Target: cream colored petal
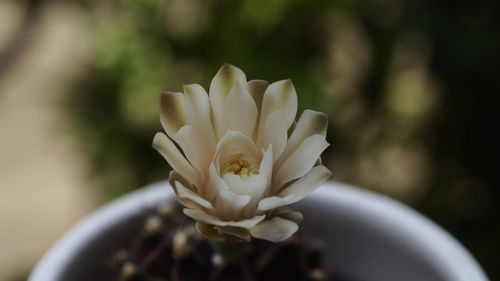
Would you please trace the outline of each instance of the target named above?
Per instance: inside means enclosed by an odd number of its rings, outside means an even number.
[[[251,138],[253,137],[255,125],[257,120],[257,107],[253,99],[250,95],[246,86],[246,83],[236,83],[232,89],[224,104],[224,118],[227,129],[239,131]]]
[[[206,144],[205,148],[213,151],[216,143],[215,134],[211,119],[211,109],[208,95],[204,89],[198,84],[184,85],[184,92],[185,96],[184,101],[187,123],[191,125],[198,130],[202,132],[203,138]]]
[[[284,119],[280,126],[284,126],[286,132],[294,120],[297,110],[297,97],[296,92],[291,80],[280,80],[282,81],[275,82],[268,86],[265,91],[262,102],[259,125],[259,132],[258,139],[262,138],[264,128],[263,125],[267,118],[273,113],[277,111],[283,111]]]
[[[252,138],[255,140],[257,140],[260,116],[262,104],[262,101],[265,91],[269,85],[269,82],[262,80],[252,80],[247,83],[247,87],[249,92],[253,99],[256,105],[258,114],[257,113],[257,118],[254,131]]]
[[[251,236],[248,231],[248,230],[243,228],[237,227],[225,226],[227,227],[217,227],[221,232],[227,235],[235,237],[245,241],[249,241],[251,240]]]
[[[229,219],[235,219],[241,217],[243,208],[249,203],[251,199],[251,195],[240,195],[230,190],[219,190],[219,197],[217,203],[217,215],[222,218]]]
[[[217,226],[228,226],[239,227],[249,229],[253,227],[263,220],[266,216],[257,216],[247,219],[236,221],[224,221],[214,216],[208,214],[202,210],[190,209],[185,208],[183,211],[185,215],[189,216],[199,222],[200,222]]]
[[[204,199],[198,194],[192,191],[185,187],[182,183],[178,182],[175,182],[176,189],[178,197],[188,199],[192,201],[205,208],[213,208],[212,204],[208,201]]]
[[[282,164],[300,145],[305,139],[313,135],[320,135],[324,137],[326,136],[326,134],[328,123],[328,117],[323,113],[311,110],[305,110],[301,115],[293,131],[288,139],[285,149],[283,153],[280,157],[276,163],[275,167],[278,169]]]
[[[219,231],[212,225],[207,224],[199,222],[197,222],[195,226],[196,226],[197,231],[207,238],[212,240],[216,240],[223,241],[225,237],[224,236],[223,234],[219,233]]]
[[[174,191],[177,197],[178,202],[182,204],[183,206],[194,209],[200,209],[204,208],[201,205],[194,201],[184,196],[183,197],[179,197],[179,189],[177,186],[176,182],[179,182],[186,188],[190,191],[196,193],[196,186],[192,184],[186,180],[179,174],[176,171],[172,170],[169,175],[168,181],[170,185]],[[208,211],[213,211],[213,208],[207,208]]]
[[[168,181],[171,187],[175,190],[175,182],[180,182],[186,187],[194,192],[197,190],[193,183],[191,183],[188,181],[183,177],[176,171],[175,170],[171,170],[169,174]]]
[[[280,110],[269,115],[266,119],[264,123],[261,123],[260,127],[261,131],[259,135],[258,147],[264,149],[272,145],[273,149],[273,159],[277,159],[281,155],[285,148],[287,140],[288,135],[287,134],[287,114],[284,110]]]
[[[251,186],[246,185],[244,189],[240,192],[245,192],[253,197],[245,208],[244,207],[243,214],[246,216],[250,216],[255,213],[257,206],[258,202],[269,193],[272,176],[273,157],[272,146],[270,146],[267,151],[263,151],[263,156],[259,168],[259,174],[253,177],[258,177],[258,179],[254,180],[254,184]],[[237,187],[237,181],[231,184]]]
[[[160,107],[160,120],[163,127],[167,134],[174,140],[174,136],[180,128],[186,124],[186,119],[184,105],[184,95],[181,93],[167,92],[161,94]]]
[[[220,190],[229,190],[229,188],[225,182],[223,181],[221,177],[220,177],[214,162],[212,162],[209,167],[209,180],[204,191],[202,192],[204,197],[205,198],[206,198],[210,201],[214,202],[218,196],[217,195],[219,194]]]
[[[218,193],[221,190],[229,190],[229,188],[226,183],[220,176],[217,170],[215,163],[215,161],[213,161],[210,165],[209,169],[210,177],[210,182],[214,187],[214,191]]]
[[[274,196],[262,199],[257,206],[260,211],[265,211],[280,207],[287,205],[292,204],[301,200],[318,187],[331,176],[331,172],[324,166],[316,166],[310,170],[307,174],[289,186],[284,189],[278,196]]]
[[[269,82],[268,82],[264,80],[250,80],[252,81],[248,81],[247,86],[248,90],[254,101],[258,109],[258,111],[260,111],[262,103],[262,101],[265,91],[269,85]]]
[[[268,183],[264,175],[254,175],[247,178],[242,178],[238,175],[232,174],[233,173],[228,173],[223,176],[223,179],[226,183],[231,191],[237,194],[242,195],[248,195],[252,201],[257,202],[262,196],[265,190]]]
[[[186,156],[189,161],[202,177],[202,181],[208,177],[207,172],[211,159],[210,149],[206,147],[202,137],[199,132],[194,127],[190,125],[186,125],[180,129],[174,137]]]
[[[307,174],[283,190],[280,194],[280,196],[294,195],[293,203],[298,201],[302,199],[310,193],[328,179],[331,175],[331,171],[324,166],[316,166],[310,170]]]
[[[153,148],[157,150],[167,161],[171,167],[181,175],[181,176],[190,181],[194,184],[200,182],[197,174],[191,165],[180,152],[175,145],[165,134],[161,133],[157,133],[154,137],[153,142]]]
[[[323,136],[319,135],[314,135],[305,139],[295,151],[284,162],[275,175],[272,183],[274,188],[280,188],[285,184],[306,174],[313,166],[321,154],[329,145]]]
[[[273,155],[273,147],[271,143],[266,151],[263,150],[263,156],[259,166],[259,174],[263,174],[270,184],[272,179],[273,167],[274,160]]]
[[[242,228],[249,229],[253,227],[257,224],[263,220],[264,220],[265,216],[263,215],[261,216],[255,216],[249,219],[242,220],[238,221],[235,221],[227,222],[227,226],[239,227]]]
[[[229,130],[218,143],[216,149],[216,156],[221,162],[228,160],[227,157],[229,157],[240,154],[244,154],[245,156],[250,158],[254,163],[258,159],[260,154],[255,144],[251,138],[239,132],[240,131]]]
[[[214,216],[208,214],[204,211],[203,210],[191,209],[187,208],[183,209],[184,214],[190,217],[199,222],[207,224],[219,226],[223,226],[227,225],[227,222],[221,220]]]
[[[220,139],[224,135],[226,128],[223,115],[223,108],[226,100],[231,90],[237,82],[242,83],[246,83],[246,76],[242,70],[232,65],[228,64],[224,64],[219,70],[212,80],[209,91],[209,97],[212,109],[212,114],[214,126],[216,133],[217,138]]]
[[[292,194],[288,196],[284,197],[277,196],[273,196],[262,199],[258,204],[258,210],[262,211],[266,211],[277,208],[283,206],[291,204],[290,202],[291,202],[293,198]]]
[[[260,223],[254,227],[250,229],[251,236],[261,239],[267,240],[273,242],[280,242],[287,239],[292,235],[298,230],[298,226],[295,222],[277,217]]]
[[[281,218],[286,219],[292,221],[296,223],[300,223],[303,219],[303,217],[302,213],[294,211],[289,211],[287,212],[283,212],[276,215],[280,217]]]

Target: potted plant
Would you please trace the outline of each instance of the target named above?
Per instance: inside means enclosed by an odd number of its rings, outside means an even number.
[[[326,141],[327,116],[322,113],[307,109],[294,123],[297,107],[296,92],[290,80],[283,80],[271,84],[260,80],[247,81],[244,72],[231,65],[223,65],[212,81],[208,94],[200,85],[184,86],[184,93],[163,93],[161,100],[160,120],[167,135],[159,133],[154,137],[153,147],[161,153],[173,168],[169,176],[170,194],[166,183],[159,183],[126,196],[102,208],[78,225],[69,233],[43,258],[30,277],[31,281],[81,280],[372,280],[487,280],[474,259],[450,236],[434,224],[407,208],[386,198],[337,183],[325,183],[331,172],[321,164],[320,155],[328,145]],[[300,201],[322,184],[323,188],[317,190],[306,200]],[[290,210],[289,205],[297,203],[299,212]],[[183,206],[176,208],[173,198]],[[299,224],[305,216],[301,231]]]

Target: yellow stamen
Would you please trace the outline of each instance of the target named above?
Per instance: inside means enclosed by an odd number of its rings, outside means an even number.
[[[227,164],[226,168],[224,169],[224,173],[228,173],[229,172],[239,176],[244,179],[245,179],[253,175],[255,175],[259,173],[259,172],[256,165],[254,165],[246,158],[241,154],[239,155],[238,155],[234,158],[228,161]]]

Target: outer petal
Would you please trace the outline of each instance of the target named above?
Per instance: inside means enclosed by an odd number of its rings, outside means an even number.
[[[225,227],[217,227],[220,231],[227,235],[235,237],[245,241],[249,241],[251,240],[251,236],[247,229],[236,227],[227,226]]]
[[[184,97],[182,93],[165,92],[161,95],[160,118],[161,123],[164,129],[169,136],[174,139],[173,135],[174,136],[180,128],[186,124],[186,121],[184,105]]]
[[[181,147],[187,158],[192,164],[202,177],[202,181],[207,178],[207,170],[209,166],[212,157],[211,152],[211,148],[206,145],[203,140],[202,136],[200,136],[200,132],[195,129],[192,125],[186,125],[180,129],[174,137],[179,145]]]
[[[273,170],[273,165],[274,161],[273,154],[273,148],[271,143],[266,151],[262,150],[263,152],[263,156],[259,166],[259,173],[265,175],[265,176],[269,183],[271,182]]]
[[[268,197],[261,200],[258,204],[258,210],[261,211],[266,211],[287,205],[292,204],[292,202],[293,196],[289,195],[284,197],[276,196]]]
[[[254,237],[275,242],[279,242],[287,239],[298,230],[298,226],[295,222],[277,217],[263,222],[250,229],[250,234]]]
[[[238,221],[224,221],[214,216],[208,214],[202,210],[188,209],[185,208],[183,211],[185,215],[186,215],[200,222],[217,226],[228,226],[239,227],[249,229],[253,227],[263,220],[265,217],[264,215],[260,216],[256,216],[252,218]]]
[[[224,109],[224,118],[227,129],[240,131],[251,138],[253,137],[254,130],[257,119],[257,113],[258,115],[257,107],[253,99],[250,95],[246,86],[246,83],[241,83],[237,82],[234,86],[225,102]]]
[[[311,110],[305,110],[301,115],[293,131],[288,139],[285,150],[276,163],[276,167],[278,170],[281,165],[300,145],[305,139],[313,135],[320,135],[325,137],[328,124],[328,117],[323,113]]]
[[[286,111],[280,110],[271,114],[265,119],[264,123],[260,123],[260,129],[258,145],[259,148],[266,148],[272,145],[273,149],[273,159],[277,159],[282,153],[285,148],[287,140],[287,132],[288,128],[286,124],[288,116]]]
[[[294,203],[299,201],[305,197],[330,177],[331,173],[326,167],[322,166],[316,166],[310,170],[307,174],[286,188],[277,196],[265,198],[259,202],[258,207],[259,211],[265,211]]]
[[[177,195],[180,199],[188,199],[205,208],[213,208],[212,204],[208,201],[204,199],[198,194],[192,191],[187,188],[181,183],[177,181],[175,184]]]
[[[280,213],[276,215],[282,218],[289,220],[294,222],[298,224],[299,223],[303,220],[303,216],[302,213],[293,211],[288,211],[286,212],[280,212]]]
[[[263,97],[259,125],[260,126],[258,139],[262,138],[264,126],[262,126],[268,117],[274,112],[282,110],[285,116],[283,124],[279,124],[284,127],[285,132],[290,127],[295,117],[297,110],[297,99],[296,92],[291,80],[284,80],[275,82],[268,86]],[[274,147],[276,153],[278,147]]]
[[[212,114],[217,138],[220,139],[224,135],[226,128],[223,115],[223,108],[226,100],[231,90],[237,82],[242,83],[246,83],[246,77],[243,71],[236,67],[229,64],[224,64],[219,70],[213,79],[210,86],[209,93],[210,102],[212,107]]]
[[[216,143],[215,134],[211,119],[211,109],[208,95],[201,85],[193,84],[184,86],[184,96],[185,94],[184,103],[185,109],[187,113],[186,116],[187,123],[191,125],[195,128],[200,131],[206,144],[205,148],[208,149],[212,148],[212,153]]]
[[[284,162],[275,175],[273,179],[273,187],[279,188],[290,181],[298,178],[306,174],[313,166],[321,154],[329,145],[323,136],[319,135],[309,136],[306,140],[305,139],[302,143],[290,157],[286,160]]]
[[[191,182],[196,185],[199,184],[199,179],[197,174],[191,165],[180,152],[175,145],[165,134],[157,132],[153,140],[153,146],[167,161],[172,168],[176,171],[183,177]]]
[[[247,83],[247,87],[249,92],[253,99],[256,105],[258,112],[257,120],[256,121],[254,133],[252,137],[255,141],[257,138],[259,124],[260,114],[261,113],[262,101],[265,91],[269,85],[269,82],[262,80],[252,80]]]
[[[260,113],[262,102],[262,101],[265,91],[270,84],[267,81],[263,80],[250,80],[252,81],[248,81],[247,86],[248,90],[254,101]]]
[[[229,188],[219,175],[216,167],[214,161],[212,161],[209,166],[208,171],[209,169],[209,176],[208,180],[204,186],[203,190],[199,191],[199,192],[203,197],[212,202],[216,202],[217,197],[221,190],[229,190]],[[215,214],[215,210],[211,212],[209,209],[210,214]]]
[[[209,169],[210,181],[209,181],[213,188],[211,189],[214,193],[218,193],[221,190],[229,190],[229,188],[224,180],[219,176],[219,172],[217,170],[216,164],[214,160],[210,165]]]
[[[223,234],[220,234],[218,230],[212,225],[207,224],[198,222],[196,224],[196,229],[204,236],[209,239],[223,241],[225,238]]]
[[[233,192],[229,190],[220,190],[219,195],[217,199],[216,212],[218,217],[231,220],[233,219],[242,217],[241,214],[244,207],[249,203],[251,199],[251,195],[240,195]]]

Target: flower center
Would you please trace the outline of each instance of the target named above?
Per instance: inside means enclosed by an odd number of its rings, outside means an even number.
[[[239,176],[244,179],[250,177],[250,176],[259,174],[258,167],[241,154],[240,154],[228,161],[227,165],[224,170],[224,174],[227,173],[232,173]]]

